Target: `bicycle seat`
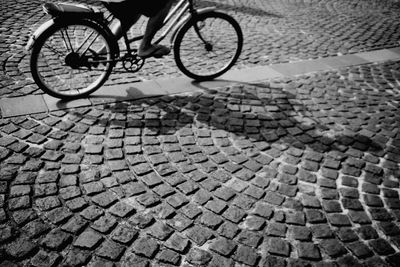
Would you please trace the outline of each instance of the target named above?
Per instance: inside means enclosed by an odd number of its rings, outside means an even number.
[[[93,9],[87,6],[80,4],[59,3],[45,3],[43,6],[45,12],[52,16],[57,17],[61,15],[75,15],[85,13],[94,13]]]

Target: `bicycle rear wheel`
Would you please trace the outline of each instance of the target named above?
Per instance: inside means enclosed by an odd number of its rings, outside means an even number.
[[[243,35],[240,27],[236,20],[227,14],[213,11],[198,15],[192,19],[181,28],[176,37],[174,44],[174,54],[176,63],[179,69],[186,75],[196,80],[208,80],[213,79],[221,75],[230,69],[236,62],[241,52],[243,44]]]
[[[106,81],[110,74],[114,65],[115,49],[115,42],[105,30],[94,21],[82,19],[75,21],[56,24],[39,36],[32,49],[30,64],[33,79],[39,87],[46,93],[52,96],[62,99],[72,99],[88,95],[96,90]],[[100,54],[95,53],[104,47],[105,51]]]

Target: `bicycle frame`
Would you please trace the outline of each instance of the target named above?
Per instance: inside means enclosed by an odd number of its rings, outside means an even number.
[[[209,7],[196,10],[194,7],[193,0],[179,0],[179,1],[168,14],[163,23],[163,27],[170,23],[168,26],[155,41],[155,43],[160,43],[168,34],[172,32],[170,43],[172,44],[178,30],[190,19],[200,14],[217,9],[214,7]],[[53,18],[45,23],[38,29],[36,31],[30,39],[26,47],[27,50],[29,50],[38,36],[48,28],[55,23],[56,18]],[[93,19],[109,30],[108,26],[114,18],[112,14],[111,14],[105,18],[97,12],[92,14],[98,14],[101,16],[93,16],[88,19]],[[97,37],[95,37],[87,46],[87,41],[93,36],[91,34],[85,38],[74,52],[84,55],[87,51],[92,43]],[[127,53],[131,53],[132,51],[130,44],[143,39],[143,35],[134,37],[130,39],[128,39],[126,31],[123,35]],[[195,30],[202,41],[206,44],[207,42],[203,39],[196,24],[195,26]],[[111,61],[119,61],[123,58],[117,58]],[[87,13],[81,16],[85,17]],[[66,46],[68,47],[67,41]],[[107,62],[112,62],[110,61],[104,61]]]
[[[216,9],[214,7],[204,8],[200,10],[196,10],[194,7],[193,0],[180,0],[172,10],[168,14],[163,23],[163,27],[170,22],[171,23],[161,34],[155,41],[154,43],[159,44],[172,30],[173,34],[171,38],[170,43],[172,43],[176,33],[179,28],[192,17],[194,17],[201,13]],[[128,45],[132,43],[143,39],[143,35],[138,36],[128,39],[127,34],[124,32],[123,36],[125,43],[128,52],[131,52],[130,45]],[[195,29],[196,31],[202,41],[205,42],[201,35],[199,30],[196,24]],[[185,13],[189,13],[184,17],[183,17]]]

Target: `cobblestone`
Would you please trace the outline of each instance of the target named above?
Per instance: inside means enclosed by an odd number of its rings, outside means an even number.
[[[183,266],[187,265],[224,266],[242,265],[251,266],[316,266],[353,265],[396,266],[399,256],[399,181],[398,85],[400,69],[397,62],[386,62],[278,79],[264,83],[223,86],[216,90],[87,107],[0,120],[0,264],[11,264],[41,266],[92,266],[118,263],[122,266]],[[396,26],[398,6],[386,1],[267,1],[213,1],[233,14],[237,14],[247,33],[263,32],[263,35],[246,35],[248,47],[257,40],[258,52],[246,47],[242,64],[247,65],[305,59],[378,48],[395,46],[396,30],[392,30],[393,36],[370,41],[371,33],[384,36],[389,28],[383,25]],[[1,18],[0,36],[7,46],[0,47],[3,75],[13,76],[16,80],[25,78],[12,75],[9,66],[13,58],[2,59],[4,48],[18,56],[21,52],[16,42],[22,38],[7,30],[13,17],[6,15]],[[0,83],[0,94],[17,94],[24,86],[12,91],[4,78]],[[303,46],[304,52],[296,49],[307,38],[321,41]],[[17,7],[30,6],[29,10],[37,10],[37,0],[28,5],[19,0]],[[285,16],[275,17],[268,13],[280,9]],[[35,13],[31,18],[33,27],[39,15]],[[22,56],[20,66],[26,64],[27,57]],[[232,127],[238,122],[243,123],[243,128]],[[374,25],[370,31],[360,25]],[[365,31],[354,37],[360,27]],[[343,45],[354,46],[346,52]],[[306,57],[314,48],[316,53]],[[309,34],[320,34],[316,39]],[[290,43],[302,38],[300,43]]]

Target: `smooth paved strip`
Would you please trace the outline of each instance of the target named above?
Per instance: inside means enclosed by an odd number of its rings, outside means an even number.
[[[400,47],[379,50],[348,55],[288,63],[279,64],[242,69],[232,70],[225,74],[218,80],[205,83],[195,83],[190,79],[185,77],[175,78],[164,78],[143,82],[105,86],[101,88],[90,96],[89,98],[71,101],[61,101],[57,99],[46,95],[42,96],[27,96],[15,98],[5,98],[0,100],[0,107],[3,118],[25,115],[49,111],[53,111],[86,106],[132,100],[144,98],[198,91],[199,90],[208,90],[235,83],[252,83],[279,78],[286,76],[294,76],[321,71],[343,68],[364,64],[379,63],[387,61],[396,61],[400,60]]]

